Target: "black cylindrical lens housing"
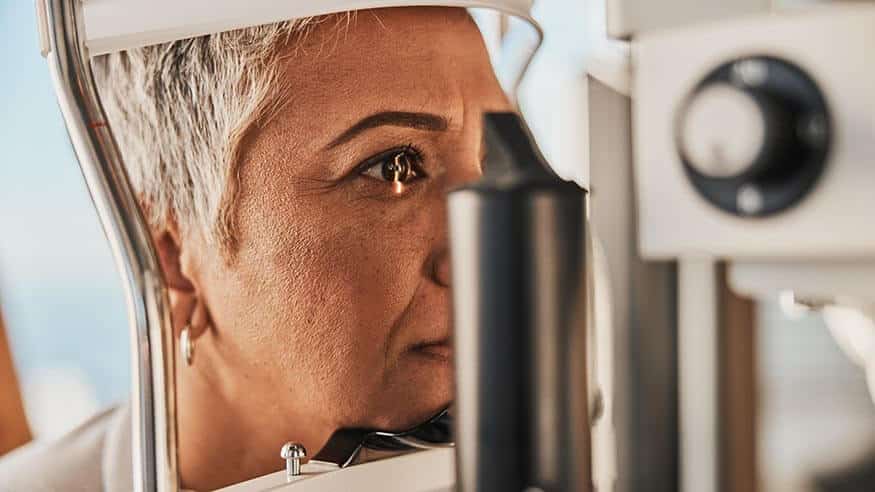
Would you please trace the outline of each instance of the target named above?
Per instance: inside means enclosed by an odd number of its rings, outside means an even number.
[[[589,490],[589,428],[586,404],[586,315],[587,311],[585,190],[559,179],[548,168],[520,117],[512,113],[488,113],[484,118],[488,156],[482,180],[450,193],[448,206],[451,245],[456,376],[456,431],[458,487],[463,492],[494,492],[521,491],[531,488],[545,492]]]

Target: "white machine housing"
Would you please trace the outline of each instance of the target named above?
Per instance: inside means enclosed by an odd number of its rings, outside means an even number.
[[[870,258],[875,255],[875,228],[871,227],[872,212],[875,208],[875,166],[871,165],[875,149],[875,35],[875,4],[835,5],[753,16],[667,31],[644,32],[633,41],[634,152],[636,157],[636,181],[640,218],[640,253],[647,258],[711,257],[737,260]],[[676,143],[675,122],[679,111],[692,91],[709,72],[727,62],[750,56],[773,56],[797,65],[817,83],[829,106],[833,122],[833,140],[825,170],[816,185],[800,203],[786,211],[764,218],[739,217],[720,210],[699,194],[685,174]]]
[[[875,293],[868,288],[875,282],[875,229],[870,226],[875,203],[875,137],[875,29],[875,3],[832,3],[781,10],[775,1],[739,0],[667,1],[607,0],[607,37],[628,39],[629,58],[618,50],[600,50],[588,71],[592,77],[631,99],[632,158],[639,255],[646,260],[678,262],[678,355],[679,491],[714,492],[721,487],[719,384],[719,307],[717,261],[727,261],[730,287],[738,294],[759,299],[774,299],[785,292],[816,304],[875,306]],[[698,143],[688,138],[715,138],[723,144],[749,144],[751,129],[717,112],[704,120],[715,127],[679,135],[690,102],[708,76],[730,63],[745,58],[780,59],[800,69],[815,83],[828,108],[830,144],[822,174],[804,196],[793,205],[773,214],[732,215],[702,195],[685,167],[679,141],[687,152]],[[602,170],[625,165],[626,148],[620,147],[614,153],[603,152]],[[861,333],[860,326],[832,327],[834,331]],[[589,125],[599,125],[597,113]]]
[[[644,31],[681,26],[708,19],[723,19],[740,15],[770,10],[771,0],[675,0],[670,2],[647,0],[607,0],[607,34],[615,38],[625,38]]]
[[[86,42],[92,56],[133,48],[286,20],[338,12],[389,7],[435,5],[451,7],[481,8],[492,9],[533,22],[530,13],[533,0],[444,0],[436,1],[410,0],[321,0],[317,1],[237,0],[152,0],[83,0],[83,5]]]
[[[431,492],[451,492],[455,490],[455,457],[453,448],[446,448],[415,452],[396,457],[340,469],[336,465],[319,462],[311,462],[303,466],[301,476],[288,478],[284,470],[223,489],[219,492],[251,492],[274,491],[313,492],[355,490],[359,492],[407,492],[413,490],[419,490]]]

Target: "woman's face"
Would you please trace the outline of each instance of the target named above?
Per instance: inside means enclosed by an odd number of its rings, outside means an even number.
[[[463,9],[413,8],[359,12],[347,23],[324,22],[284,55],[279,83],[288,88],[289,97],[280,111],[247,134],[237,178],[239,196],[234,206],[237,247],[231,258],[196,238],[182,238],[182,266],[210,314],[210,329],[198,339],[194,374],[182,381],[195,392],[223,395],[239,415],[257,419],[279,443],[301,434],[315,446],[324,445],[325,432],[344,427],[404,428],[419,422],[449,404],[452,398],[451,308],[445,197],[448,190],[480,176],[484,152],[480,120],[484,111],[509,110],[509,104],[495,78],[479,30]]]

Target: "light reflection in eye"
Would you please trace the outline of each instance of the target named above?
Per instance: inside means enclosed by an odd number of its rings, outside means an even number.
[[[395,156],[390,170],[392,177],[393,191],[397,194],[401,194],[404,189],[404,184],[403,179],[406,179],[408,172],[412,171],[409,160],[405,154],[400,153]]]
[[[405,190],[408,183],[420,177],[416,162],[419,158],[418,152],[411,148],[406,148],[393,151],[378,157],[369,164],[362,174],[369,177],[382,180],[391,183],[392,192],[397,195],[402,194]]]

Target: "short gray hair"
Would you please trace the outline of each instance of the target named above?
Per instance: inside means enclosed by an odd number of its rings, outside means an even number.
[[[233,204],[237,193],[237,167],[241,145],[250,127],[275,113],[284,98],[277,82],[280,48],[305,36],[310,27],[330,17],[351,18],[348,14],[308,18],[220,33],[96,57],[93,62],[93,72],[109,122],[118,144],[130,178],[153,228],[163,228],[171,217],[183,231],[201,232],[206,239],[233,248],[235,244]]]

